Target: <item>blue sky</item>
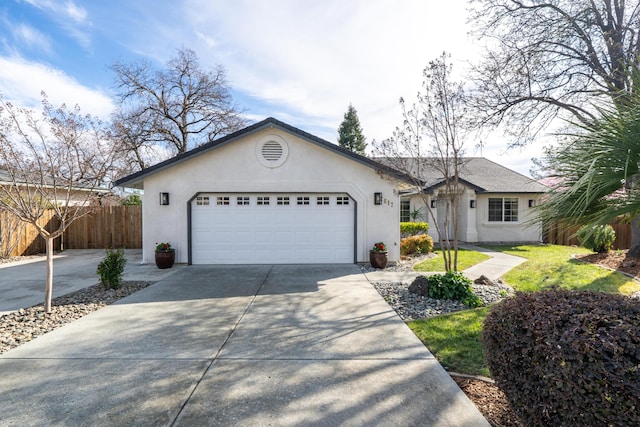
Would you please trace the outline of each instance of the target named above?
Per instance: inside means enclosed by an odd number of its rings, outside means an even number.
[[[256,121],[271,116],[332,142],[337,140],[337,129],[349,104],[356,108],[368,142],[388,138],[402,119],[398,101],[401,96],[410,101],[421,88],[423,68],[444,50],[452,54],[455,68],[462,73],[466,61],[475,59],[477,50],[467,36],[465,0],[229,0],[3,0],[0,4],[0,92],[5,99],[22,106],[39,107],[41,91],[45,91],[53,103],[79,104],[83,111],[106,119],[113,108],[111,100],[113,74],[109,67],[116,59],[127,62],[145,59],[160,67],[182,47],[193,48],[205,69],[220,64],[225,66],[235,102],[245,109],[249,120]],[[482,155],[527,175],[531,165],[530,158],[539,155],[538,147],[506,151],[507,141],[496,135],[487,141]],[[468,141],[467,155],[481,155],[474,148],[474,141]]]

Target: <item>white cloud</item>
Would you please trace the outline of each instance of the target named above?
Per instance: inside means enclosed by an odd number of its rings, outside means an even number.
[[[187,19],[198,33],[218,41],[218,48],[209,50],[211,60],[223,63],[227,68],[234,87],[250,96],[284,108],[292,114],[311,120],[332,130],[337,127],[350,101],[356,107],[368,137],[380,139],[390,136],[393,129],[401,120],[398,100],[400,96],[411,97],[420,89],[423,68],[444,49],[453,52],[455,58],[460,57],[456,50],[466,49],[464,1],[454,1],[445,8],[431,2],[409,0],[390,2],[384,0],[355,2],[336,0],[314,3],[283,0],[260,2],[246,0],[220,4],[201,0],[192,0],[185,7]],[[323,137],[335,140],[335,133]]]
[[[57,0],[22,0],[25,2],[39,9],[52,14],[52,18],[73,38],[85,49],[89,49],[91,44],[91,39],[86,29],[90,25],[88,11],[83,7],[70,0],[64,2]]]
[[[51,47],[51,40],[37,29],[26,24],[19,24],[11,27],[11,31],[14,38],[18,43],[26,46],[32,49],[38,50],[46,54],[50,54],[52,50]]]
[[[39,63],[30,62],[18,57],[0,57],[0,92],[5,100],[13,103],[17,106],[40,109],[42,91],[46,92],[50,102],[54,105],[65,103],[70,106],[80,105],[82,112],[107,120],[114,107],[110,98],[101,91],[85,87],[63,72]]]

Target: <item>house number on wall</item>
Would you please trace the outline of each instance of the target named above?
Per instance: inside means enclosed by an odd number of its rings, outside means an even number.
[[[390,199],[384,198],[383,200],[383,204],[387,205],[391,207],[393,207],[393,201],[388,200]]]

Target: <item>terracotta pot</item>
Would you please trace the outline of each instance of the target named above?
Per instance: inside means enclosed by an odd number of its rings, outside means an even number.
[[[386,267],[388,259],[387,256],[387,252],[384,252],[370,251],[370,263],[373,268],[377,268],[382,269]]]
[[[174,249],[169,251],[155,251],[155,262],[158,268],[163,269],[171,268],[175,261],[175,253]]]

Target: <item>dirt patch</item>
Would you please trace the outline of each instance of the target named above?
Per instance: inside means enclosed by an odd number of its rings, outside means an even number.
[[[640,259],[632,256],[628,256],[627,250],[619,250],[617,251],[611,251],[607,253],[597,253],[593,254],[576,256],[575,258],[585,262],[592,263],[607,268],[623,272],[635,277],[640,277]]]
[[[509,404],[505,395],[500,388],[495,385],[485,381],[458,377],[454,376],[453,379],[479,410],[492,426],[501,427],[523,427]]]

